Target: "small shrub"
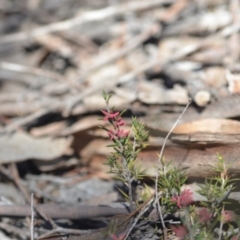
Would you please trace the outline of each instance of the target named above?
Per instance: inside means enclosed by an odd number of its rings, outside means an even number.
[[[194,202],[193,193],[190,189],[185,189],[181,191],[182,185],[186,182],[187,178],[184,172],[161,159],[161,165],[157,184],[158,188],[157,190],[160,194],[159,202],[162,210],[160,219],[165,222],[161,224],[156,224],[157,228],[167,228],[167,235],[162,231],[157,230],[156,233],[161,238],[167,240],[170,235],[174,235],[178,239],[203,240],[201,239],[212,240],[218,239],[229,240],[240,239],[239,234],[239,219],[235,214],[225,209],[227,205],[227,197],[234,188],[233,184],[236,179],[230,179],[228,172],[228,167],[220,155],[218,155],[218,161],[215,169],[217,176],[205,180],[205,184],[201,185],[199,193],[206,198],[206,201]],[[146,145],[148,134],[144,127],[144,124],[140,122],[134,116],[132,119],[132,127],[131,131],[125,131],[122,127],[126,124],[122,118],[123,112],[114,111],[114,108],[110,108],[109,103],[111,96],[104,92],[103,96],[106,103],[106,110],[101,110],[104,116],[103,121],[107,121],[111,124],[111,128],[102,127],[107,133],[112,143],[109,147],[113,149],[112,153],[107,157],[107,164],[110,168],[110,172],[115,174],[128,188],[128,192],[125,196],[129,202],[131,212],[135,210],[138,203],[134,201],[133,183],[141,179],[146,175],[146,171],[136,164],[138,154]],[[174,225],[168,220],[170,216],[175,216],[180,220],[178,225]],[[126,239],[127,235],[122,233],[120,238],[113,234],[111,239]],[[142,200],[147,198],[142,196]],[[156,223],[160,220],[156,219]]]

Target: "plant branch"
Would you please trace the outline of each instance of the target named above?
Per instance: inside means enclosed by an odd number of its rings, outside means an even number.
[[[158,183],[159,177],[159,171],[161,163],[161,160],[163,156],[163,152],[165,148],[166,144],[167,141],[172,132],[184,114],[191,103],[192,100],[190,98],[187,104],[178,118],[168,133],[164,140],[163,145],[160,152],[157,165],[157,170],[155,182],[155,201],[157,208],[157,210],[160,216],[164,231],[164,239],[167,239],[166,227],[164,221],[161,208],[159,201]]]

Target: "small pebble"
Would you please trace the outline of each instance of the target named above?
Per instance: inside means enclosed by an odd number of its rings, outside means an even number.
[[[207,105],[210,100],[211,97],[209,92],[204,90],[200,91],[198,91],[194,97],[194,100],[197,105],[201,107],[203,107]]]

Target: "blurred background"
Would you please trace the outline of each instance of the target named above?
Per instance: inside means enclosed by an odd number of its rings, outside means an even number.
[[[109,127],[108,123],[98,119],[102,118],[101,110],[106,108],[102,95],[103,90],[114,94],[109,105],[120,111],[125,109],[124,118],[127,124],[125,129],[130,129],[131,116],[136,116],[144,122],[149,132],[149,146],[139,159],[147,170],[149,176],[153,176],[157,159],[156,153],[161,149],[164,138],[183,110],[190,98],[192,103],[182,118],[168,143],[165,156],[179,166],[184,157],[183,167],[187,168],[189,177],[202,177],[211,174],[205,167],[199,169],[199,163],[203,162],[207,164],[216,158],[216,152],[222,153],[226,159],[237,162],[238,150],[224,148],[226,144],[239,143],[240,91],[239,35],[240,27],[240,4],[237,0],[72,0],[0,0],[0,172],[1,178],[0,193],[2,204],[28,203],[22,192],[20,185],[29,193],[34,192],[36,203],[67,203],[96,204],[116,201],[120,198],[115,190],[111,175],[107,174],[108,167],[103,164],[110,149],[106,147],[110,142],[106,133],[97,126],[102,125]],[[16,230],[12,231],[0,222],[0,229],[4,230],[2,239],[29,239],[27,225],[23,221],[4,219],[5,223],[16,228],[18,223],[25,230],[20,233]],[[232,170],[235,174],[240,168],[233,166]]]

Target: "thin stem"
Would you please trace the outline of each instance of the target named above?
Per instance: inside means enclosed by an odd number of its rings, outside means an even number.
[[[164,231],[164,238],[165,240],[167,239],[167,235],[165,223],[164,224],[161,208],[159,201],[158,185],[159,175],[159,170],[161,165],[161,161],[163,154],[163,152],[165,148],[166,143],[169,137],[176,126],[189,106],[192,100],[190,98],[187,104],[178,118],[168,133],[164,140],[163,145],[160,152],[157,165],[157,170],[155,182],[155,195],[156,193],[155,200],[157,205],[157,209],[159,213],[162,223],[162,224]]]
[[[191,219],[188,207],[185,207],[184,210],[186,218],[184,219],[186,219],[185,224],[189,233],[190,240],[194,240],[194,235],[193,230],[191,226]]]
[[[221,212],[220,226],[219,233],[219,235],[218,240],[221,240],[222,232],[223,225],[223,221],[222,217],[224,210],[224,205]]]
[[[33,193],[31,193],[31,219],[30,232],[31,240],[34,240],[34,205],[33,201],[34,201],[33,197],[34,197]]]
[[[128,230],[128,231],[124,237],[124,239],[122,240],[127,240],[128,237],[133,229],[136,225],[138,221],[143,215],[144,213],[148,211],[151,206],[154,199],[155,198],[151,198],[150,200],[146,202],[148,204],[145,207],[144,206],[134,220],[133,224],[132,225]]]
[[[129,205],[130,211],[131,213],[133,210],[133,201],[132,186],[132,180],[131,173],[128,168],[127,166],[127,162],[125,157],[122,157],[122,162],[124,167],[124,171],[127,173],[125,178],[128,178],[126,179],[128,183],[128,191],[129,199],[130,207]]]

